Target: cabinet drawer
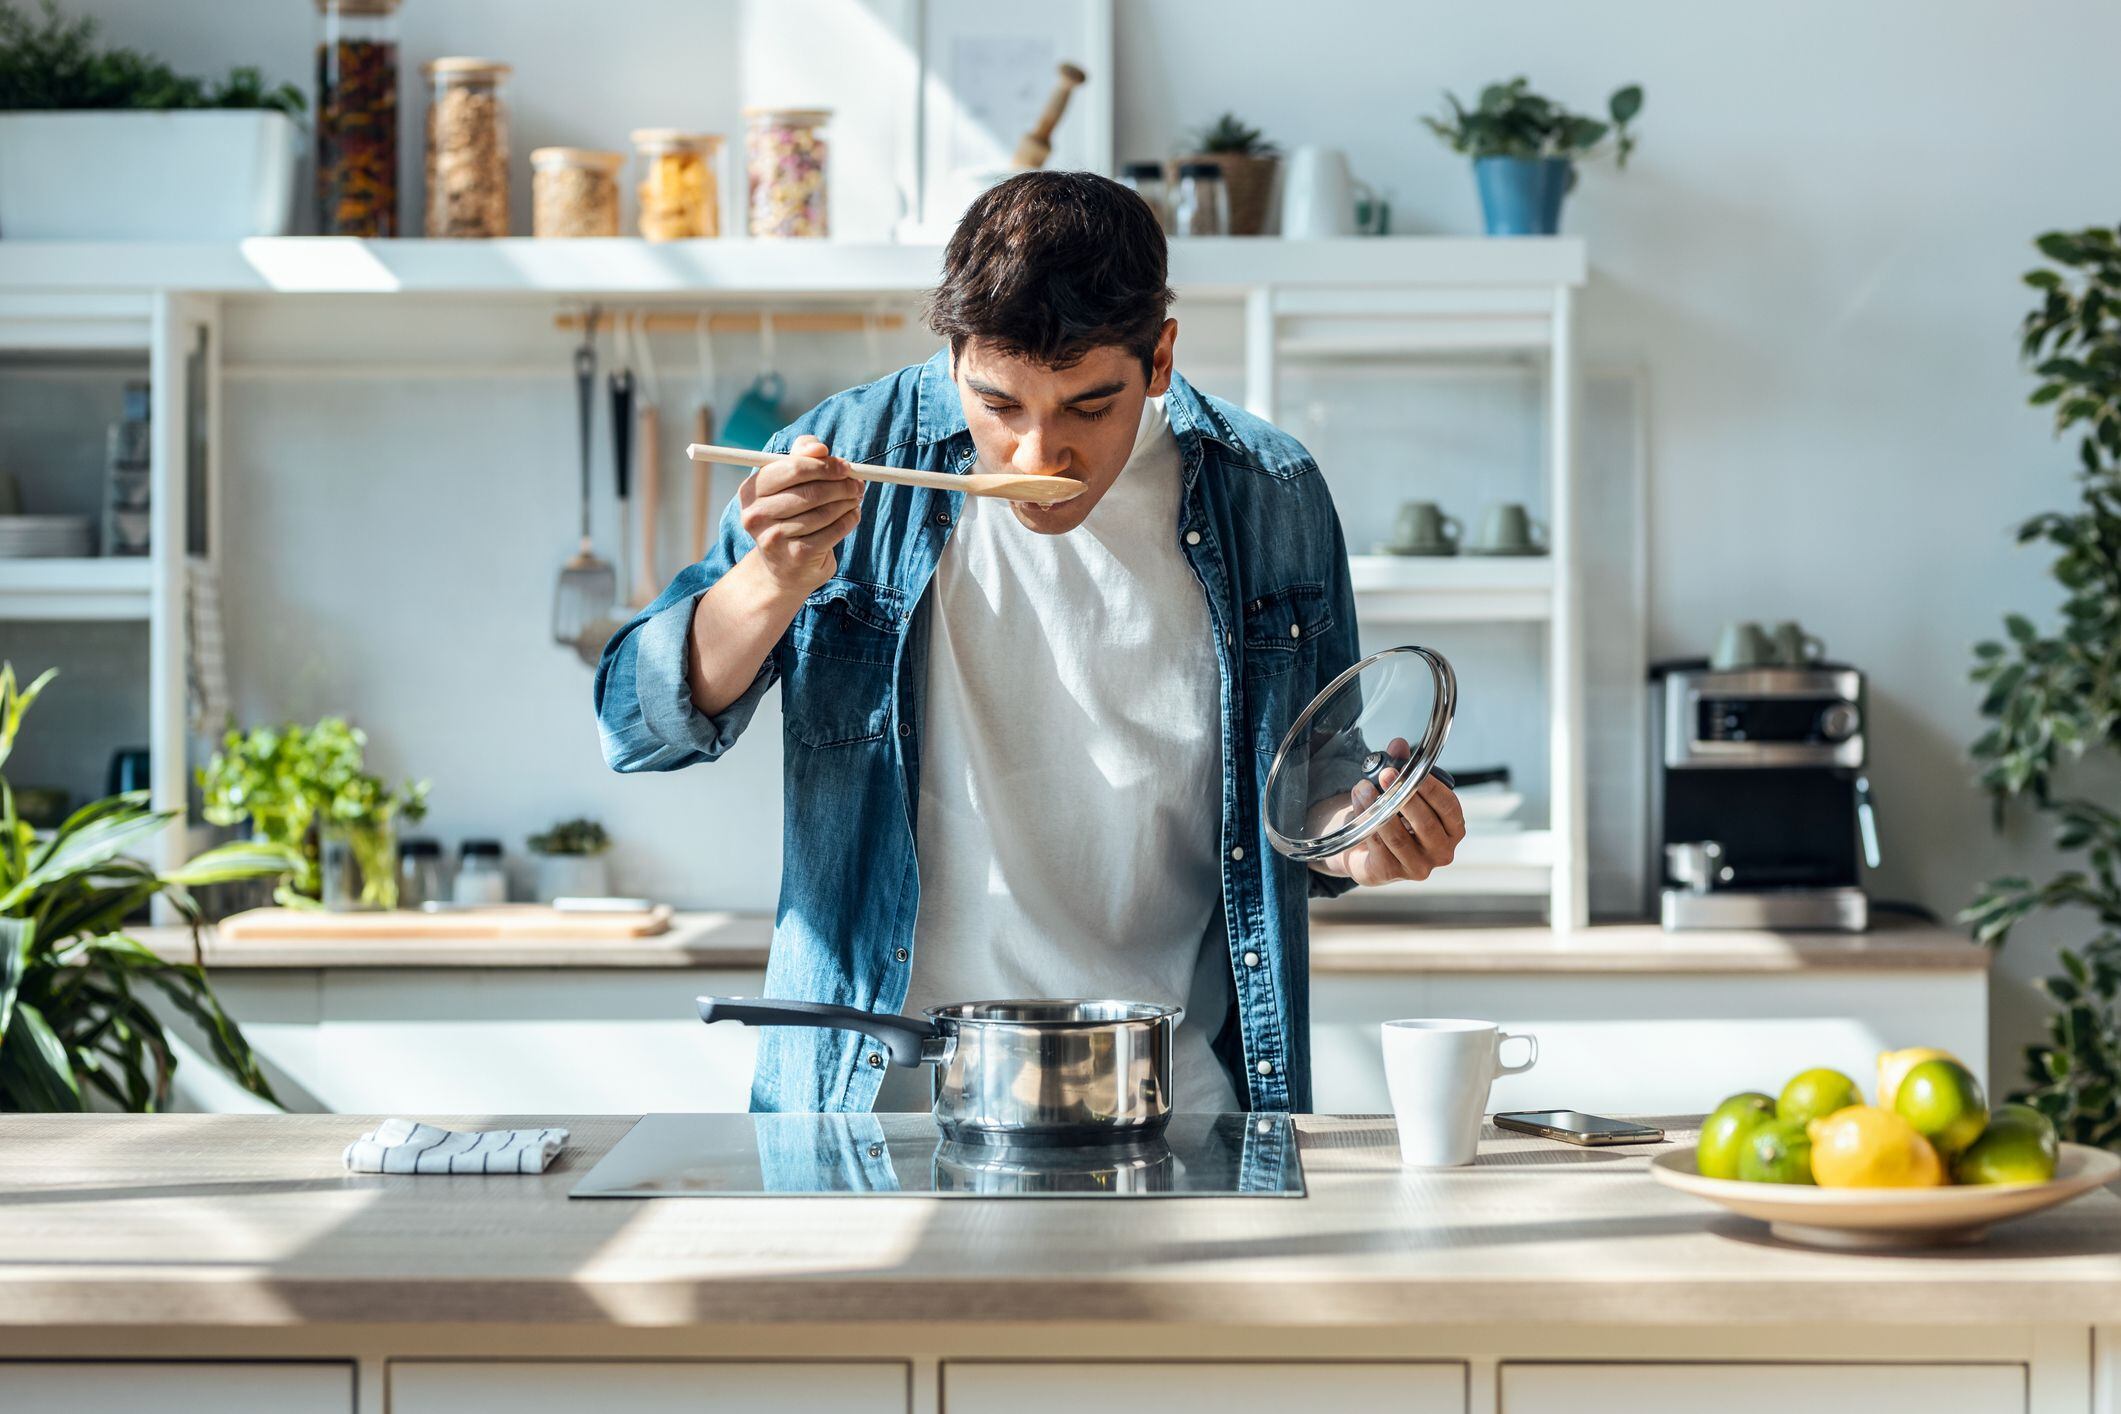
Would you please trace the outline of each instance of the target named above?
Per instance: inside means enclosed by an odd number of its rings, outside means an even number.
[[[902,1363],[746,1363],[698,1361],[531,1362],[417,1361],[390,1364],[390,1414],[699,1414],[733,1414],[770,1409],[779,1414],[908,1414],[909,1370]]]
[[[0,1410],[64,1411],[68,1414],[353,1414],[353,1369],[345,1364],[137,1362],[0,1362]]]
[[[1706,1409],[1722,1414],[1873,1414],[1885,1410],[1921,1410],[1925,1414],[2023,1414],[2027,1407],[2026,1369],[2016,1364],[1919,1365],[1853,1364],[1504,1364],[1500,1381],[1502,1414],[1701,1414]]]
[[[1076,1414],[1101,1406],[1153,1409],[1212,1409],[1218,1414],[1289,1414],[1293,1410],[1330,1410],[1337,1414],[1465,1414],[1466,1368],[1458,1363],[1076,1363],[946,1362],[942,1372],[944,1407],[952,1414]]]

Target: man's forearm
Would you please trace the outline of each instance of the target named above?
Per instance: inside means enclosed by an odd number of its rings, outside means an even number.
[[[781,586],[766,572],[756,548],[737,562],[697,603],[690,626],[687,683],[692,702],[701,713],[712,716],[725,710],[745,692],[805,601],[806,594]]]

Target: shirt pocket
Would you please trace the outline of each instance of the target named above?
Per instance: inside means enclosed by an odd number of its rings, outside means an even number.
[[[884,738],[889,726],[893,670],[903,618],[901,594],[887,587],[846,579],[833,579],[810,596],[792,624],[784,669],[784,723],[789,736],[812,749],[845,746]]]
[[[1276,751],[1297,713],[1308,704],[1316,675],[1317,643],[1334,625],[1325,585],[1299,582],[1248,601],[1244,608],[1244,678],[1255,750],[1270,755]]]

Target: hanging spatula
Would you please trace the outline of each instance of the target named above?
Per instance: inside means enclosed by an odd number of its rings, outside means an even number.
[[[556,582],[551,630],[556,643],[577,648],[588,626],[608,619],[616,592],[616,578],[612,565],[595,555],[590,534],[592,417],[595,382],[594,314],[585,319],[585,339],[573,354],[577,389],[580,463],[580,538],[577,553],[564,564]]]

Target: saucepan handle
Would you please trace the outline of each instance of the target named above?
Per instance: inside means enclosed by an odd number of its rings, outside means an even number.
[[[749,1026],[783,1025],[856,1031],[882,1039],[894,1064],[915,1068],[924,1062],[924,1045],[937,1037],[936,1027],[924,1019],[888,1014],[878,1014],[840,1005],[799,1001],[699,996],[695,1001],[702,1022],[732,1021]]]

